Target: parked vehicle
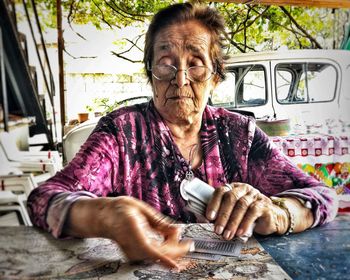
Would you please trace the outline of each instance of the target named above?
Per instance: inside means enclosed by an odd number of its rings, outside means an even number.
[[[339,133],[350,129],[350,51],[340,50],[297,50],[293,51],[252,53],[236,55],[227,61],[227,78],[217,89],[212,97],[213,105],[220,106],[233,110],[241,110],[254,113],[259,125],[263,126],[269,123],[280,124],[291,133],[297,134],[322,132],[327,133]],[[268,131],[273,135],[275,131]]]

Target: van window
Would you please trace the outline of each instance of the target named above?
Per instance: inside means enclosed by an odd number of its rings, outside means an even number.
[[[323,102],[334,100],[337,84],[337,72],[335,67],[329,64],[317,63],[281,63],[276,66],[275,74],[276,72],[276,85],[277,101],[282,104],[308,103]]]
[[[230,71],[232,72],[227,72],[226,77],[226,79],[218,85],[213,94],[211,98],[212,103],[216,105],[216,106],[228,108],[233,107],[235,107],[235,93],[236,75],[234,71]]]
[[[263,105],[267,102],[267,94],[266,77],[265,68],[261,65],[245,65],[241,66],[228,67],[227,71],[227,78],[217,88],[212,98],[212,103],[219,106],[228,107],[234,107],[238,108],[243,107],[247,107]]]

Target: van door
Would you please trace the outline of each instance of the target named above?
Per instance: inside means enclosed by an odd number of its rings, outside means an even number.
[[[258,63],[254,62],[246,63],[237,63],[226,67],[227,73],[225,81],[219,84],[212,96],[212,103],[216,106],[224,107],[230,110],[237,110],[253,112],[256,118],[266,118],[274,114],[271,104],[272,101],[271,96],[271,83],[269,82],[270,72],[269,61],[259,61]]]
[[[320,132],[321,131],[327,132],[328,127],[334,125],[334,121],[338,119],[338,111],[339,107],[338,100],[340,80],[340,67],[332,61],[327,59],[319,60],[304,60],[302,61],[279,60],[271,62],[271,71],[273,84],[272,91],[274,98],[274,108],[277,119],[289,118],[293,125],[305,126],[309,130]]]

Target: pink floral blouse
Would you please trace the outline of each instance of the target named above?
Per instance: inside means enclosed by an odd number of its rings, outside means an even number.
[[[196,221],[195,215],[185,209],[185,202],[182,198],[179,189],[189,165],[183,157],[175,143],[171,133],[154,106],[153,101],[119,109],[103,117],[73,160],[60,172],[39,187],[33,190],[28,200],[28,206],[31,219],[34,224],[51,232],[54,236],[59,237],[70,205],[77,199],[83,197],[99,197],[132,196],[146,202],[158,210],[178,221],[187,223]],[[270,142],[268,137],[256,125],[254,119],[220,108],[208,106],[204,110],[201,131],[201,142],[203,153],[202,165],[194,171],[195,176],[215,187],[234,182],[245,182],[257,188],[265,195],[292,196],[308,201],[314,214],[314,226],[326,223],[334,219],[338,208],[335,192],[315,179],[307,175],[294,165]]]

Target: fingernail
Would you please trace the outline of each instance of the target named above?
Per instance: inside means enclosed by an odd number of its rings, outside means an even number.
[[[249,237],[245,236],[240,236],[242,237],[237,237],[244,243],[246,243],[248,241]]]
[[[216,212],[212,210],[209,212],[209,218],[210,220],[214,220],[216,216]]]
[[[221,235],[224,229],[222,226],[216,226],[215,228],[215,232],[220,235],[220,233]]]
[[[232,231],[226,230],[225,231],[223,237],[228,240],[230,238],[231,232]]]
[[[180,273],[181,272],[181,268],[178,266],[175,267],[170,270],[175,273]]]
[[[191,242],[189,252],[194,252],[195,250],[195,242]]]
[[[236,236],[242,236],[243,232],[243,229],[238,229],[236,233]]]

